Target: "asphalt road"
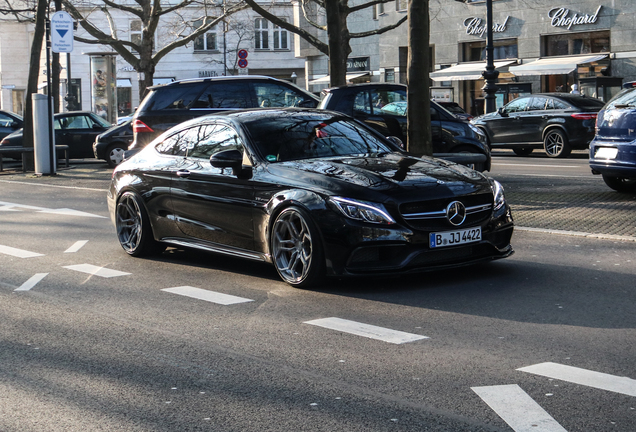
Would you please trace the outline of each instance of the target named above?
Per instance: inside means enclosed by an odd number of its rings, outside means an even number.
[[[154,259],[128,258],[118,244],[106,210],[104,189],[110,172],[101,162],[78,164],[54,177],[13,174],[0,177],[0,432],[29,431],[626,431],[636,430],[635,301],[636,246],[633,234],[635,199],[608,190],[600,178],[590,174],[583,157],[556,161],[536,156],[524,159],[503,153],[496,156],[492,175],[503,182],[519,228],[513,238],[516,255],[490,264],[410,277],[335,281],[316,290],[296,290],[280,282],[273,267],[199,252],[173,249]],[[599,220],[625,214],[612,225]],[[587,215],[600,222],[587,224]]]

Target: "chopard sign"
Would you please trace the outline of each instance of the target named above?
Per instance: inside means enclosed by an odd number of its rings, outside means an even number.
[[[548,16],[551,20],[551,25],[554,27],[566,27],[569,31],[574,25],[593,24],[597,22],[598,16],[602,6],[599,6],[593,15],[586,14],[582,15],[576,14],[570,15],[570,10],[566,8],[554,8],[549,11]]]
[[[475,35],[483,38],[486,32],[487,28],[486,22],[480,18],[471,17],[464,20],[464,25],[466,28],[466,34],[471,35]],[[492,28],[494,33],[501,33],[507,30],[507,23],[509,19],[509,16],[507,16],[502,24],[494,23]]]

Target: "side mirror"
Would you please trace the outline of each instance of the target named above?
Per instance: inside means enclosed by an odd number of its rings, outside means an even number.
[[[23,126],[22,122],[18,121],[12,121],[9,125],[10,128],[15,129],[19,129],[23,127]]]
[[[238,150],[224,150],[213,154],[210,158],[210,162],[213,167],[220,168],[231,168],[236,169],[242,167],[243,154]]]
[[[386,139],[390,142],[398,147],[403,150],[405,150],[404,144],[401,139],[395,136],[387,136]]]
[[[504,107],[500,107],[497,112],[498,112],[499,115],[503,117],[507,117],[508,115],[506,111],[505,112]]]
[[[318,104],[318,102],[314,100],[307,99],[302,101],[297,104],[298,107],[307,108],[315,108]]]

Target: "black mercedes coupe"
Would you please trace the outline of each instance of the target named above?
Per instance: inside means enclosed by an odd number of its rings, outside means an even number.
[[[510,242],[514,222],[501,185],[481,173],[448,161],[427,157],[412,157],[376,131],[344,114],[324,110],[290,108],[286,109],[255,109],[196,118],[168,130],[139,152],[115,168],[108,194],[108,205],[120,244],[129,255],[140,256],[163,252],[167,246],[192,248],[272,263],[283,280],[296,288],[314,286],[325,276],[379,275],[441,269],[507,257],[513,253]]]

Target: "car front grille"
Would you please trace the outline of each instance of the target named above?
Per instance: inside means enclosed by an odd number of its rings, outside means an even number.
[[[491,194],[467,195],[457,199],[451,198],[414,202],[401,205],[399,210],[401,215],[405,221],[411,228],[419,230],[432,231],[440,229],[446,229],[452,226],[446,217],[446,208],[453,201],[460,201],[466,208],[466,219],[461,226],[474,226],[488,219],[492,213],[493,199]]]

